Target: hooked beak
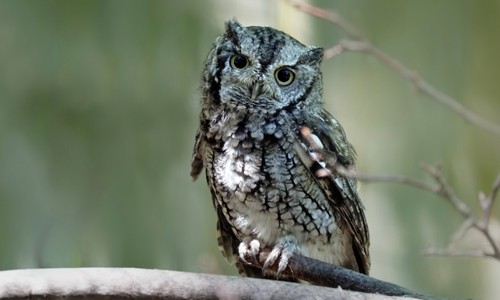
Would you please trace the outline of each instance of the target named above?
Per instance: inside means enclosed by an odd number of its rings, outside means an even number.
[[[260,83],[255,83],[251,88],[251,100],[255,100],[257,97],[257,96],[261,94],[263,87],[264,86]]]

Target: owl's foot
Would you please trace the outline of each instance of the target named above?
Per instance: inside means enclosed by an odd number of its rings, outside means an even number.
[[[240,259],[247,264],[256,266],[260,266],[260,264],[258,260],[258,255],[260,251],[260,243],[261,242],[256,239],[246,239],[239,244],[238,250]]]
[[[280,238],[269,254],[262,268],[263,273],[269,273],[268,268],[273,265],[278,261],[278,268],[276,273],[276,277],[279,277],[281,273],[285,270],[288,265],[289,260],[298,249],[297,244],[297,239],[293,236],[286,236],[281,238]]]
[[[288,265],[289,260],[297,250],[297,241],[295,237],[291,236],[286,236],[279,239],[277,243],[273,247],[262,267],[263,274],[272,275],[276,276],[278,278]],[[260,267],[261,265],[258,258],[261,243],[256,239],[252,239],[241,242],[238,248],[240,259],[247,264]],[[278,268],[276,272],[270,271],[268,268],[278,262]]]

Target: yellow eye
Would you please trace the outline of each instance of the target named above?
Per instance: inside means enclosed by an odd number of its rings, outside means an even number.
[[[280,67],[282,68],[278,68],[275,72],[275,78],[279,85],[285,86],[289,85],[294,81],[295,77],[295,73],[288,67]]]
[[[246,68],[249,64],[248,58],[240,54],[235,54],[237,55],[233,55],[230,59],[230,64],[232,68],[237,69],[242,69]]]

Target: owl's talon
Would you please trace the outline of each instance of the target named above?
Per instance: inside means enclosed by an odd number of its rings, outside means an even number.
[[[258,255],[260,251],[260,243],[257,239],[254,239],[250,240],[242,241],[239,245],[238,250],[240,259],[247,264],[252,265],[259,266],[260,264],[258,260]],[[248,258],[252,258],[250,262]]]
[[[278,268],[276,274],[277,279],[280,275],[286,268],[288,266],[289,260],[297,250],[297,242],[295,237],[291,236],[288,236],[283,238],[274,246],[272,250],[269,254],[262,268],[263,273],[269,273],[268,268],[273,265],[278,261]]]

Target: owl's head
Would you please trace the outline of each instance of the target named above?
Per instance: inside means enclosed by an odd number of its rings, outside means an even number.
[[[256,26],[244,27],[233,20],[226,23],[225,33],[217,38],[207,60],[202,85],[204,96],[204,101],[208,101],[212,104],[253,111],[259,113],[272,113],[282,109],[298,109],[302,107],[321,107],[321,100],[322,80],[319,66],[323,56],[323,49],[304,45],[285,33],[269,27],[260,27]]]

